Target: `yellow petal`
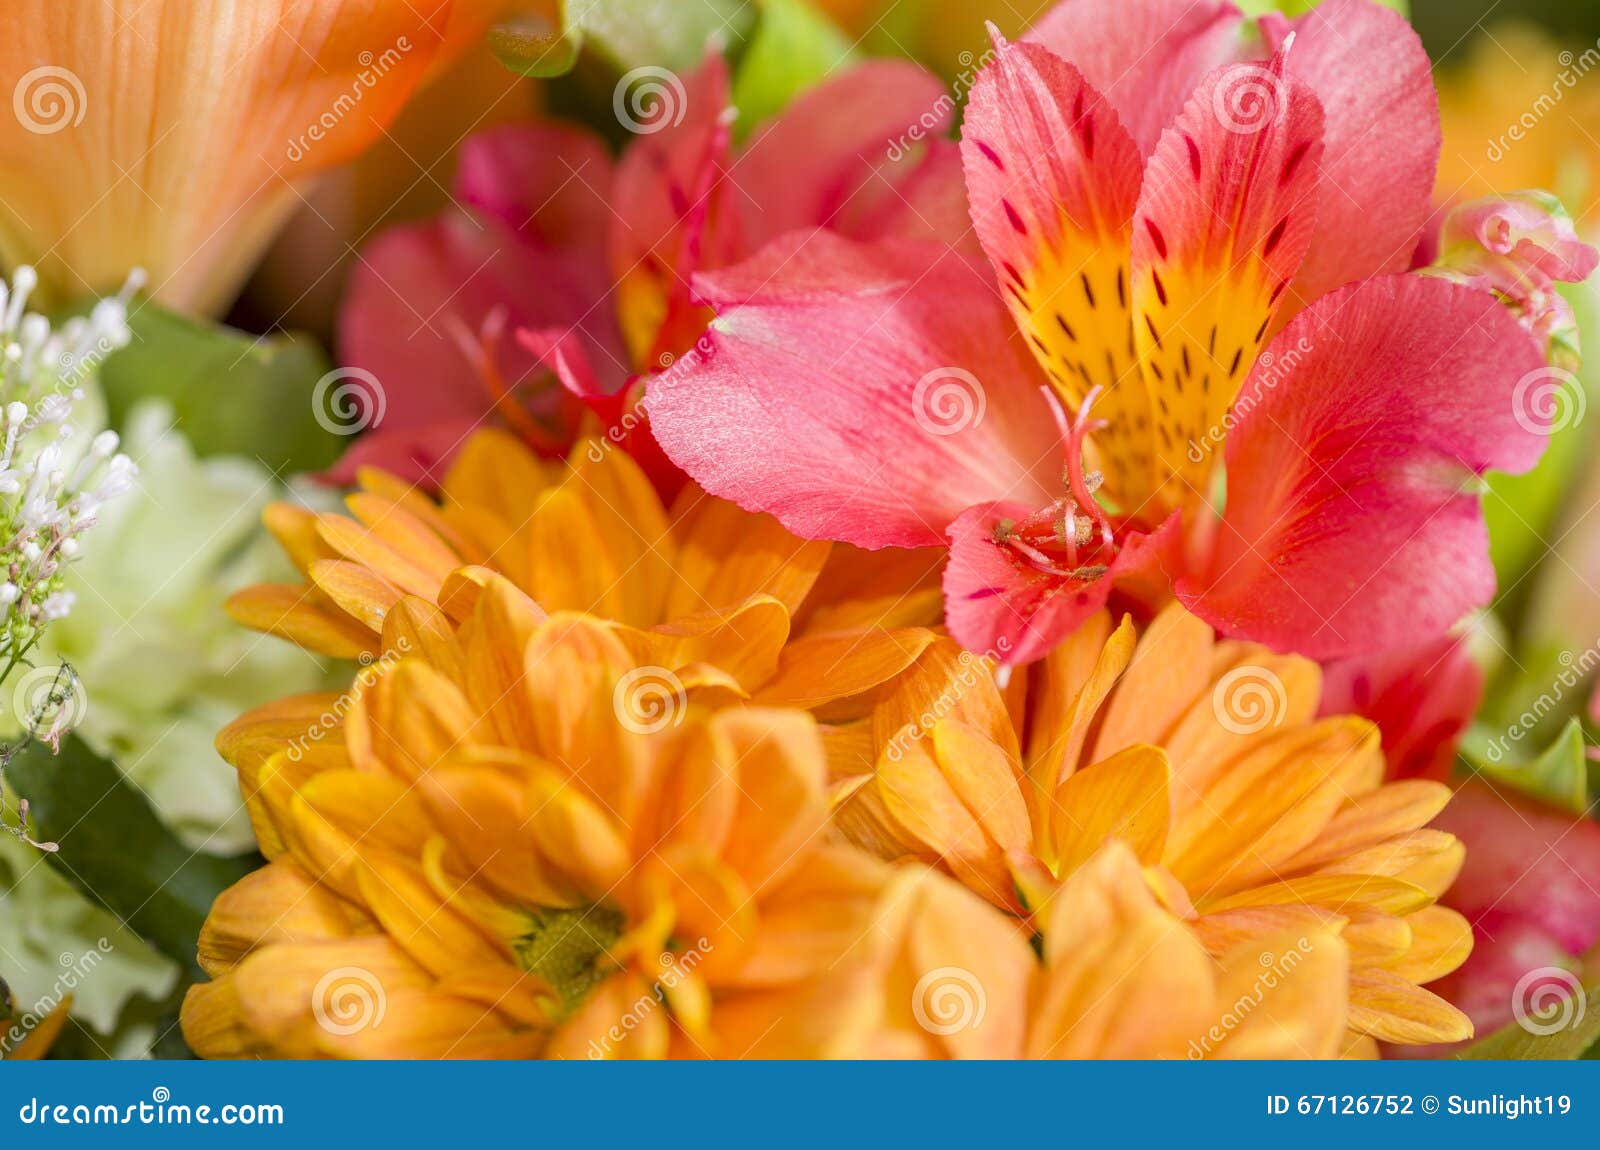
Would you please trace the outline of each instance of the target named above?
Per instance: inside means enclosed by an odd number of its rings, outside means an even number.
[[[1370,847],[1400,833],[1425,826],[1447,805],[1452,792],[1446,784],[1429,780],[1413,779],[1390,783],[1362,794],[1352,796],[1313,842],[1290,862],[1297,869],[1312,869]]]
[[[1422,908],[1432,902],[1432,896],[1420,887],[1392,878],[1367,875],[1311,875],[1251,888],[1217,901],[1206,908],[1208,912],[1243,907],[1302,904],[1318,906],[1335,914],[1348,915],[1363,909],[1389,914],[1405,914]]]
[[[274,502],[263,511],[263,522],[302,575],[308,574],[311,562],[334,558],[336,554],[322,539],[317,530],[317,514],[299,505],[286,502]]]
[[[988,662],[944,638],[933,642],[875,705],[872,720],[873,737],[878,748],[886,748],[909,725],[919,737],[944,719],[956,720],[979,730],[1014,756],[1018,753],[1016,729]]]
[[[916,841],[947,864],[958,878],[995,904],[1015,908],[1016,898],[1006,860],[1008,852],[1026,850],[1030,844],[1031,830],[1015,761],[978,731],[949,719],[934,728],[934,736],[897,743],[899,754],[886,754],[877,765],[877,790],[889,814]]]
[[[417,868],[374,852],[365,853],[357,875],[362,899],[382,925],[386,934],[420,965],[439,977],[463,967],[505,961],[509,954],[504,945],[494,944],[434,891]]]
[[[1456,911],[1441,906],[1431,906],[1413,913],[1406,920],[1411,930],[1411,944],[1402,957],[1384,964],[1386,969],[1396,976],[1418,984],[1429,983],[1456,970],[1470,954],[1473,944],[1472,928],[1466,919]]]
[[[1391,972],[1375,968],[1352,970],[1350,977],[1350,1024],[1352,1028],[1382,1041],[1410,1045],[1461,1041],[1473,1036],[1472,1023],[1464,1014],[1438,996]]]
[[[451,561],[433,570],[415,561],[412,552],[402,550],[382,537],[380,533],[344,516],[330,514],[319,517],[318,530],[324,541],[344,559],[367,568],[375,575],[404,592],[431,600],[437,596],[443,577],[457,565]]]
[[[614,619],[624,610],[622,569],[601,544],[598,525],[578,483],[569,483],[540,493],[528,505],[529,516],[512,546],[521,546],[526,551],[526,575],[521,581],[533,598],[547,611],[566,610],[592,613]]]
[[[1026,760],[1029,777],[1047,794],[1079,765],[1079,757],[1091,725],[1105,699],[1132,658],[1137,636],[1130,617],[1125,616],[1113,632],[1110,615],[1102,611],[1089,619],[1040,662],[1038,704],[1032,719]]]

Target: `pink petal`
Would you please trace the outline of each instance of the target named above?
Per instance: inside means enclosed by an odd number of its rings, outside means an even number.
[[[1582,953],[1600,938],[1600,823],[1520,799],[1476,781],[1462,786],[1434,824],[1458,836],[1467,846],[1465,866],[1445,900],[1490,934],[1498,933],[1502,922],[1524,922],[1547,934],[1570,954]]]
[[[1548,197],[1542,193],[1526,193],[1519,195],[1488,197],[1463,204],[1447,217],[1441,242],[1445,246],[1464,242],[1475,243],[1491,254],[1506,257],[1515,265],[1551,280],[1578,284],[1588,277],[1600,262],[1600,252],[1579,239],[1574,223],[1557,204],[1544,204]]]
[[[450,210],[429,222],[391,227],[366,246],[352,274],[339,317],[339,350],[345,364],[372,373],[383,390],[385,411],[376,428],[405,435],[364,450],[387,459],[419,461],[450,445],[435,425],[485,420],[496,401],[462,346],[480,336],[491,316],[507,334],[496,345],[493,361],[502,382],[536,420],[559,424],[567,405],[560,388],[540,388],[544,375],[536,359],[509,335],[519,327],[571,329],[581,339],[607,390],[619,386],[627,371],[609,300],[610,283],[603,252],[604,221],[609,219],[610,166],[600,143],[585,132],[555,125],[533,123],[491,129],[464,143],[455,191],[477,214]],[[359,453],[348,453],[332,475],[348,479]],[[414,464],[404,473],[408,479],[421,475]]]
[[[1025,39],[1042,45],[1075,66],[1112,104],[1143,154],[1152,151],[1162,130],[1175,118],[1202,75],[1237,55],[1243,18],[1233,4],[1216,0],[1062,0],[1031,28]]]
[[[738,194],[726,178],[731,144],[728,68],[720,53],[709,52],[700,68],[642,108],[662,118],[645,121],[645,127],[628,142],[616,169],[608,253],[611,273],[619,289],[623,324],[635,362],[652,366],[658,356],[690,342],[703,324],[689,300],[689,282],[696,270],[727,265],[746,252],[732,198]]]
[[[782,237],[736,268],[696,277],[696,295],[719,315],[695,350],[649,381],[647,404],[654,432],[671,459],[711,493],[775,516],[798,535],[847,541],[863,547],[943,545],[945,526],[969,505],[1009,498],[1041,506],[1059,485],[1060,448],[1053,418],[1038,389],[1042,382],[989,283],[960,256],[930,245],[903,241],[863,246],[821,230]]]
[[[405,424],[371,429],[353,442],[336,463],[322,478],[338,487],[353,484],[360,468],[374,467],[431,491],[437,487],[455,453],[484,422],[483,418],[451,418],[420,425]]]
[[[459,212],[448,212],[434,221],[391,228],[367,246],[353,271],[339,317],[339,351],[346,366],[370,373],[383,393],[383,413],[372,429],[399,430],[434,445],[442,442],[430,429],[454,421],[482,422],[496,406],[495,396],[463,346],[476,344],[485,330],[499,324],[507,333],[519,326],[578,325],[588,318],[593,327],[583,337],[601,353],[617,339],[604,325],[610,317],[594,307],[596,286],[562,254],[538,250],[491,220],[477,221]],[[493,361],[499,379],[531,416],[553,427],[561,425],[566,399],[559,388],[542,386],[544,375],[534,358],[508,335],[495,342]],[[333,474],[348,475],[350,466],[343,463]]]
[[[1441,139],[1438,105],[1427,55],[1415,31],[1403,16],[1371,0],[1327,0],[1292,23],[1275,14],[1261,21],[1268,50],[1276,50],[1291,28],[1296,37],[1289,55],[1289,72],[1311,85],[1327,113],[1316,234],[1292,290],[1303,304],[1344,283],[1383,272],[1405,270],[1428,220]]]
[[[1448,778],[1458,744],[1483,695],[1484,673],[1472,655],[1466,635],[1447,634],[1416,647],[1366,652],[1328,664],[1324,669],[1320,714],[1359,714],[1379,724],[1390,778],[1419,777]]]
[[[579,251],[590,257],[603,250],[611,213],[612,162],[603,142],[587,131],[550,122],[527,122],[490,127],[469,137],[460,147],[453,189],[457,200],[547,248]]]
[[[1179,582],[1179,597],[1220,630],[1319,658],[1418,643],[1445,630],[1495,591],[1476,479],[1488,469],[1522,472],[1538,461],[1546,431],[1512,401],[1520,379],[1545,369],[1532,342],[1494,297],[1428,276],[1383,276],[1330,293],[1291,320],[1262,357],[1241,392],[1225,450],[1229,493],[1209,572]]]
[[[994,60],[982,70],[972,90],[963,129],[962,151],[974,225],[1005,299],[1040,364],[1069,406],[1076,409],[1093,386],[1102,389],[1095,410],[1108,424],[1100,443],[1109,462],[1108,491],[1126,506],[1139,506],[1143,501],[1124,462],[1140,453],[1133,440],[1137,428],[1148,429],[1150,405],[1129,338],[1128,279],[1130,224],[1142,173],[1138,151],[1113,109],[1073,67],[1037,43],[1008,44],[996,34]]]
[[[1215,453],[1195,450],[1223,421],[1280,307],[1282,293],[1299,268],[1314,230],[1323,125],[1323,111],[1308,86],[1285,73],[1286,55],[1280,51],[1268,64],[1232,63],[1207,74],[1149,159],[1135,214],[1130,285],[1134,313],[1133,330],[1156,410],[1152,414],[1158,480],[1167,482],[1155,503],[1167,509],[1203,501],[1210,493]]]
[[[780,115],[755,130],[732,172],[742,192],[735,203],[743,221],[743,239],[750,250],[787,231],[824,225],[853,238],[874,240],[934,225],[950,238],[966,229],[965,208],[960,199],[960,176],[947,163],[954,146],[946,138],[955,108],[941,80],[912,63],[894,60],[874,60],[846,69],[799,97]],[[907,183],[915,183],[928,165],[947,182],[944,196],[918,190],[927,203],[943,204],[943,219],[929,220],[912,213],[904,197]]]
[[[1013,501],[972,506],[955,519],[948,531],[951,549],[943,580],[947,629],[966,649],[988,655],[1007,665],[1023,665],[1043,657],[1088,617],[1104,607],[1120,578],[1138,577],[1165,564],[1168,550],[1179,535],[1176,515],[1150,535],[1132,531],[1118,540],[1120,550],[1103,575],[1092,579],[1069,579],[1039,570],[1020,560],[1014,551],[996,543],[996,527],[1003,520],[1022,520],[1035,509]]]

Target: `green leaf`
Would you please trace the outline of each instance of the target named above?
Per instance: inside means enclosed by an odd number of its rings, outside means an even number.
[[[1600,1039],[1600,987],[1584,990],[1582,1000],[1575,997],[1556,1010],[1562,1011],[1549,1021],[1563,1021],[1567,1024],[1549,1034],[1532,1033],[1520,1022],[1515,1021],[1452,1056],[1459,1059],[1478,1060],[1574,1060],[1584,1058]]]
[[[92,900],[110,911],[159,951],[183,965],[192,977],[198,974],[196,955],[199,931],[218,894],[262,864],[258,854],[223,859],[189,850],[164,826],[147,801],[111,762],[100,758],[73,735],[66,738],[58,755],[41,743],[32,744],[8,765],[6,779],[28,802],[39,841],[54,841],[60,849],[42,857]]]
[[[1569,719],[1555,740],[1542,752],[1530,759],[1511,757],[1507,752],[1519,749],[1519,743],[1510,740],[1504,731],[1492,732],[1476,725],[1462,742],[1461,753],[1471,767],[1492,782],[1512,790],[1530,795],[1575,814],[1582,815],[1588,811],[1588,774],[1584,735],[1581,723],[1576,717]]]
[[[335,461],[350,441],[338,432],[351,422],[328,405],[341,399],[330,395],[330,364],[320,347],[308,337],[254,337],[226,327],[188,319],[143,300],[129,318],[134,342],[106,358],[99,371],[112,425],[120,427],[132,407],[142,399],[158,397],[172,403],[178,425],[200,455],[236,455],[254,458],[277,472],[320,471]]]
[[[1490,539],[1490,553],[1500,587],[1510,592],[1520,587],[1525,570],[1541,558],[1551,536],[1554,522],[1577,468],[1590,457],[1589,429],[1576,420],[1553,431],[1542,459],[1531,471],[1515,475],[1492,471],[1488,476],[1488,491],[1482,502]]]
[[[712,38],[742,39],[755,15],[754,0],[697,0],[693,3],[674,4],[670,20],[662,17],[660,0],[566,0],[553,26],[537,15],[522,15],[492,28],[487,40],[503,64],[522,75],[557,76],[573,69],[581,48],[606,59],[618,73],[644,66],[674,70],[691,68],[699,62]]]
[[[569,72],[576,64],[583,41],[582,28],[558,26],[540,13],[525,13],[490,28],[486,36],[487,43],[499,61],[507,68],[521,75],[542,78],[556,77]]]
[[[1277,11],[1291,17],[1299,16],[1317,7],[1320,0],[1238,0],[1239,6],[1248,16],[1256,17],[1269,12]],[[1410,0],[1376,0],[1381,4],[1410,19]]]
[[[850,41],[834,25],[803,0],[766,0],[755,35],[740,61],[733,83],[733,103],[739,110],[738,130],[742,134],[785,108],[794,97],[820,81],[853,57]]]

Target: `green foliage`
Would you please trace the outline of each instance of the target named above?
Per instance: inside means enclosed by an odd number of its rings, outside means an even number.
[[[201,456],[236,455],[254,459],[277,472],[319,471],[335,461],[349,442],[336,418],[319,417],[319,403],[327,407],[327,384],[319,388],[331,367],[322,349],[309,337],[256,337],[219,325],[188,319],[145,300],[129,315],[134,341],[106,358],[99,371],[112,425],[120,428],[131,409],[142,399],[159,398],[171,403],[177,425]]]
[[[77,737],[67,737],[56,755],[40,742],[30,745],[7,769],[7,781],[28,801],[38,840],[55,842],[59,849],[44,856],[47,863],[95,903],[106,908],[159,951],[183,965],[192,977],[199,975],[196,957],[199,931],[217,895],[261,864],[258,854],[223,859],[190,850],[165,827],[145,799],[112,763],[95,755]]]
[[[708,41],[720,35],[731,39],[743,36],[755,14],[752,0],[697,0],[693,3],[671,4],[670,19],[661,0],[566,0],[553,25],[538,15],[522,14],[493,27],[488,34],[489,45],[503,64],[519,74],[543,77],[559,76],[573,69],[582,51],[603,58],[619,73],[646,65],[676,70],[692,67],[704,53]]]
[[[739,111],[738,130],[743,133],[782,110],[795,96],[818,83],[854,56],[850,42],[833,24],[803,0],[766,0],[753,40],[741,58],[733,83],[733,102]]]
[[[1568,1020],[1568,1024],[1548,1034],[1533,1033],[1520,1022],[1515,1021],[1454,1055],[1457,1059],[1480,1060],[1573,1060],[1586,1058],[1600,1040],[1600,987],[1584,991],[1586,996],[1581,1005],[1571,1002],[1556,1008],[1555,1021]]]
[[[1588,811],[1588,768],[1583,730],[1580,721],[1575,717],[1568,720],[1558,737],[1532,759],[1507,757],[1505,735],[1492,735],[1482,727],[1475,727],[1463,742],[1460,755],[1478,772],[1497,785],[1532,796],[1574,814],[1583,815]]]

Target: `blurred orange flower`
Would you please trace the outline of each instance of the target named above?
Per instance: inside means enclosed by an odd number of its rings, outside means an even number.
[[[12,114],[0,118],[0,168],[6,175],[0,206],[0,261],[37,266],[43,292],[56,303],[117,288],[134,266],[146,268],[154,297],[181,309],[208,313],[225,307],[279,225],[298,203],[306,179],[354,157],[385,129],[426,76],[480,34],[503,0],[254,0],[246,5],[208,0],[115,0],[85,5],[43,0],[15,0],[0,14],[0,90],[12,94]]]

